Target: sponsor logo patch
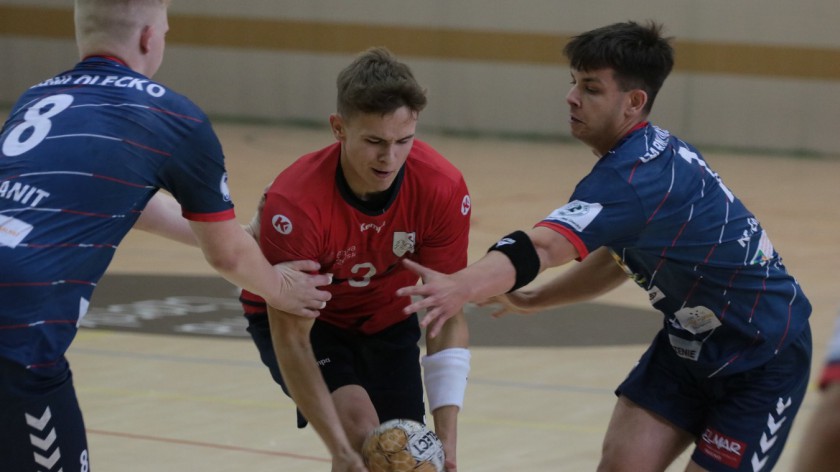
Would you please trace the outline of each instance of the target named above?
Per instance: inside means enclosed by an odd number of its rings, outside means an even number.
[[[272,225],[276,231],[283,235],[287,235],[291,233],[293,229],[292,223],[290,219],[284,215],[274,215],[272,218]]]
[[[665,298],[664,293],[657,287],[655,286],[648,290],[649,301],[651,305],[655,305],[659,301]]]
[[[8,246],[13,248],[20,244],[26,236],[30,233],[33,228],[33,226],[20,220],[13,218],[0,215],[0,246]]]
[[[229,188],[228,183],[228,177],[227,173],[224,173],[221,180],[220,185],[220,191],[223,197],[223,200],[227,202],[231,201],[231,197]]]
[[[465,216],[470,213],[471,205],[471,199],[469,195],[465,195],[462,200],[461,207],[461,214]]]
[[[702,453],[727,466],[734,469],[738,469],[742,458],[746,448],[746,443],[727,436],[711,428],[706,428],[698,444],[698,448]]]
[[[697,334],[709,331],[720,326],[721,322],[715,315],[713,311],[703,306],[686,307],[675,312],[675,316],[679,322],[681,327],[692,334]]]
[[[695,361],[699,358],[702,347],[702,342],[687,340],[669,334],[670,343],[676,354],[680,357]]]
[[[758,247],[752,258],[751,263],[753,265],[758,265],[763,266],[770,262],[773,258],[775,253],[775,249],[766,232],[767,231],[762,231],[760,237]]]
[[[575,200],[556,210],[549,215],[545,220],[566,223],[577,231],[582,231],[594,220],[603,208],[601,204],[597,203],[591,203]]]
[[[360,223],[360,231],[363,232],[368,231],[366,230],[372,229],[376,231],[376,233],[379,233],[385,225],[385,223],[379,224],[381,225],[377,225],[374,223]]]

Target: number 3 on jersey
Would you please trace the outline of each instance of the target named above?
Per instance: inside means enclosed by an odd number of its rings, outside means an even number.
[[[374,265],[369,262],[353,265],[351,271],[355,274],[363,275],[361,278],[354,278],[349,280],[348,284],[353,287],[364,287],[370,284],[370,280],[376,273],[376,269]]]
[[[10,157],[18,156],[34,148],[46,138],[52,126],[51,118],[68,108],[73,101],[73,96],[61,94],[44,98],[32,105],[26,112],[24,116],[24,121],[16,125],[9,131],[2,144],[2,151],[5,156]]]

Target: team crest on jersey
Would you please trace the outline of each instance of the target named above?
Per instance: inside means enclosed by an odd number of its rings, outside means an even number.
[[[293,229],[292,223],[290,219],[284,215],[277,214],[272,217],[272,225],[276,231],[283,235],[287,235],[291,233]]]
[[[406,233],[408,232],[394,232],[393,249],[394,254],[398,257],[402,257],[407,253],[414,253],[415,247],[416,236],[414,232]]]
[[[577,231],[582,231],[590,224],[601,211],[603,207],[598,203],[591,203],[575,200],[556,210],[549,215],[545,220],[552,221],[561,222],[569,225]]]
[[[224,173],[221,180],[220,185],[220,191],[223,197],[224,201],[228,202],[232,200],[231,199],[228,183],[228,177],[227,173]]]

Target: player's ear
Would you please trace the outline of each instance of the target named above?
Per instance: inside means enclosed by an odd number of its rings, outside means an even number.
[[[331,114],[329,118],[330,127],[337,141],[343,141],[345,137],[345,126],[344,119],[338,114]]]
[[[631,113],[635,114],[643,111],[648,99],[647,93],[641,89],[634,89],[629,92],[629,105]]]
[[[150,49],[150,43],[152,38],[153,30],[151,25],[147,25],[142,28],[140,35],[139,45],[141,53],[145,54],[149,53]]]

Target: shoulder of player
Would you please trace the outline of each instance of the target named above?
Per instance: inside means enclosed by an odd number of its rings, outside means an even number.
[[[187,96],[166,85],[116,62],[108,58],[92,57],[81,61],[74,68],[47,81],[43,84],[58,83],[80,86],[79,90],[101,90],[114,89],[123,91],[140,105],[146,104],[173,117],[179,117],[188,118],[194,121],[207,122],[208,118],[203,110]]]
[[[159,98],[162,108],[165,113],[172,114],[195,122],[210,123],[210,119],[204,110],[190,98],[161,84],[168,92]]]
[[[313,200],[311,195],[324,193],[335,186],[335,175],[340,146],[336,143],[319,150],[303,155],[279,173],[271,185],[270,192],[291,197],[299,195],[305,196],[304,201]]]
[[[463,176],[460,170],[446,158],[430,145],[423,141],[415,139],[412,149],[406,162],[406,171],[410,177],[416,177],[424,180],[433,179],[444,181],[448,180],[457,185],[463,180]]]

